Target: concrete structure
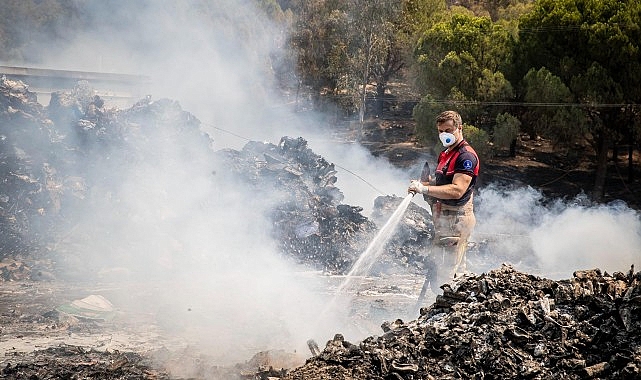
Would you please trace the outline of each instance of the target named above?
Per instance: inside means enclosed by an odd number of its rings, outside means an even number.
[[[131,105],[145,96],[151,78],[140,75],[62,70],[0,65],[0,76],[4,75],[9,79],[22,81],[29,86],[29,90],[37,94],[39,104],[48,105],[52,93],[59,91],[68,91],[72,89],[81,81],[86,81],[89,87],[95,90],[96,94],[103,98],[107,104],[123,108]]]

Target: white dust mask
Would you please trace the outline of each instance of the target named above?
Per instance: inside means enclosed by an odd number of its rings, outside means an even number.
[[[445,132],[441,132],[439,135],[439,139],[440,139],[444,147],[449,147],[455,143],[456,141],[456,137],[451,133]]]

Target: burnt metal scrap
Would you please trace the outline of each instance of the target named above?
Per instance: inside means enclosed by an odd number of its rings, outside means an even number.
[[[118,184],[127,167],[133,163],[154,160],[157,149],[163,142],[170,141],[173,148],[193,151],[197,149],[210,150],[210,139],[199,130],[199,121],[181,108],[176,102],[164,99],[154,102],[145,99],[125,111],[106,107],[104,101],[97,96],[87,83],[80,83],[70,91],[53,93],[48,106],[44,107],[39,104],[35,95],[26,84],[1,77],[0,82],[0,173],[3,179],[0,183],[0,259],[19,255],[32,257],[41,254],[46,255],[57,243],[56,239],[83,222],[82,214],[91,214],[96,201],[96,194],[108,194],[117,213]]]
[[[641,375],[641,272],[606,274],[597,269],[575,272],[572,279],[556,281],[520,272],[507,264],[498,269],[479,275],[465,276],[442,287],[444,291],[431,306],[422,309],[419,319],[406,323],[400,320],[385,324],[383,335],[369,337],[358,344],[349,343],[339,334],[329,341],[323,351],[282,378],[287,380],[304,379],[498,379],[583,379],[590,378],[613,379],[638,379]]]
[[[147,358],[139,354],[131,352],[107,351],[99,351],[71,345],[62,345],[37,351],[31,354],[32,360],[12,364],[10,363],[0,370],[1,377],[5,379],[67,378],[72,379],[90,378],[111,379],[171,379],[170,375],[163,369],[159,369]]]
[[[231,174],[236,178],[241,178],[251,186],[255,186],[258,194],[282,193],[266,215],[272,222],[273,227],[272,232],[283,254],[311,267],[329,272],[340,273],[346,271],[364,248],[368,235],[374,232],[376,225],[362,214],[362,208],[341,203],[345,196],[335,184],[337,180],[335,166],[309,148],[305,139],[301,138],[283,137],[278,144],[249,141],[240,151],[227,150],[219,151],[219,160],[229,163],[222,166],[231,172],[220,175]]]
[[[39,243],[39,235],[30,233],[30,227],[35,223],[44,223],[43,213],[53,207],[47,186],[44,154],[52,149],[51,139],[55,137],[50,123],[44,122],[44,109],[36,100],[35,94],[31,93],[23,82],[7,80],[4,76],[0,79],[0,179],[0,252],[0,260],[8,252],[23,254],[37,250]],[[38,148],[28,149],[30,145]]]

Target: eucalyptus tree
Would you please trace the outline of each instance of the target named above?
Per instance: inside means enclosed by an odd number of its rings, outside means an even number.
[[[579,125],[583,119],[587,120],[585,137],[593,146],[597,154],[595,185],[591,194],[596,200],[603,196],[607,165],[608,148],[623,137],[639,139],[638,125],[641,112],[641,36],[641,2],[634,0],[541,0],[536,2],[532,10],[520,18],[520,30],[516,64],[525,78],[527,71],[546,69],[571,91],[573,106],[581,113],[570,122],[562,117],[557,123],[551,120],[551,128],[570,130]],[[523,96],[533,93],[532,82],[527,80],[519,93]],[[575,142],[569,138],[568,143]]]
[[[390,75],[402,67],[402,61],[401,56],[397,54],[399,47],[394,45],[397,28],[395,21],[400,17],[402,9],[397,0],[349,0],[350,8],[350,19],[351,41],[348,53],[355,82],[355,86],[359,91],[358,107],[359,111],[359,122],[362,128],[367,104],[367,87],[372,79],[382,79],[378,94],[384,92],[384,82],[389,79]]]
[[[362,82],[359,86],[361,91],[359,120],[363,120],[366,102],[365,86],[373,81],[376,85],[376,92],[375,113],[380,114],[382,110],[382,103],[390,80],[404,69],[410,68],[413,63],[412,51],[419,31],[433,23],[440,13],[447,9],[444,0],[404,0],[400,1],[380,0],[352,0],[350,10],[358,16],[353,18],[354,32],[354,38],[361,43],[360,53],[355,55],[357,61],[361,61],[356,67],[361,67]]]
[[[300,85],[308,88],[314,98],[313,105],[319,105],[321,94],[330,95],[336,97],[340,94],[342,86],[341,82],[347,74],[345,69],[348,65],[346,52],[348,47],[348,42],[346,38],[348,34],[348,21],[346,9],[343,1],[319,0],[301,1],[291,3],[296,15],[289,41],[290,47],[296,56],[296,71]]]
[[[408,64],[414,33],[423,26],[423,21],[431,15],[433,9],[445,9],[443,0],[349,0],[343,1],[315,0],[306,2],[302,1],[295,4],[297,17],[291,39],[291,44],[298,54],[297,70],[302,83],[308,86],[317,94],[323,93],[332,95],[340,103],[341,107],[349,112],[357,112],[361,125],[365,118],[368,101],[372,92],[377,100],[375,113],[381,111],[381,102],[390,80]],[[375,84],[375,91],[368,90]]]

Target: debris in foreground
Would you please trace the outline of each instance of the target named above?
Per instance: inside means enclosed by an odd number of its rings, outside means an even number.
[[[383,335],[369,337],[357,345],[346,341],[340,333],[329,341],[322,352],[285,376],[285,380],[344,379],[472,379],[497,378],[548,379],[637,379],[641,377],[641,272],[606,274],[597,269],[574,272],[573,279],[556,281],[521,272],[508,265],[480,275],[465,276],[442,286],[444,291],[430,307],[421,309],[421,317],[406,324],[401,320],[384,324],[387,331]]]
[[[128,352],[113,352],[92,350],[70,345],[63,345],[56,347],[52,347],[32,353],[34,359],[28,362],[21,361],[15,364],[9,364],[0,370],[0,376],[5,379],[51,379],[55,378],[78,379],[98,378],[103,379],[170,379],[169,375],[165,372],[155,369],[148,359],[139,354]],[[73,358],[74,360],[65,360],[65,358]]]

